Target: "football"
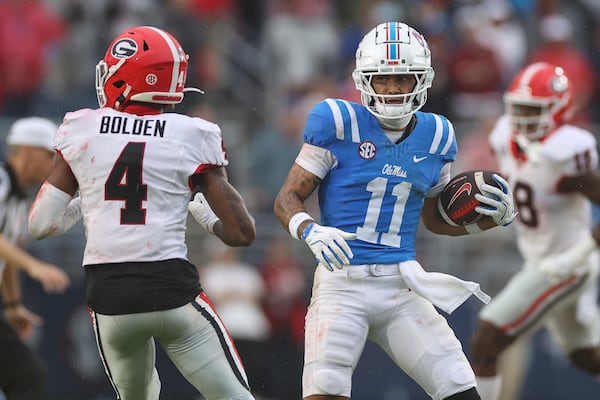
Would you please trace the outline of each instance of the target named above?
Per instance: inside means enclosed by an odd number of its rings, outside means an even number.
[[[480,187],[485,183],[501,188],[493,179],[493,174],[501,174],[495,171],[485,170],[472,170],[459,173],[450,180],[441,193],[438,200],[438,208],[441,215],[449,224],[455,226],[472,224],[478,221],[483,215],[476,212],[475,208],[481,204],[475,197],[476,193],[481,193]]]

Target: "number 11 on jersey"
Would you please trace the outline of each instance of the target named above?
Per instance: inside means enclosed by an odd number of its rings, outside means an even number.
[[[363,226],[357,228],[357,238],[370,243],[381,244],[393,247],[400,247],[401,239],[399,234],[407,201],[411,190],[412,184],[408,182],[402,182],[396,185],[392,189],[392,193],[396,199],[387,231],[379,233],[376,229],[382,210],[383,199],[387,189],[388,179],[381,177],[377,177],[369,182],[366,188],[371,194]]]

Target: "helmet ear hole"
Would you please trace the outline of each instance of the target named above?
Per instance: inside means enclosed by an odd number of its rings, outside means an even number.
[[[121,88],[125,83],[125,81],[121,80],[114,82],[113,85],[115,88]]]
[[[149,46],[147,42],[147,41],[144,40],[143,43],[143,51],[147,51],[149,50]]]

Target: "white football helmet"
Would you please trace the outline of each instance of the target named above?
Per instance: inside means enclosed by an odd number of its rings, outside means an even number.
[[[356,53],[356,67],[352,74],[356,87],[361,93],[361,100],[364,106],[384,125],[401,129],[405,127],[414,113],[423,107],[427,98],[427,90],[431,87],[435,72],[431,66],[431,53],[424,37],[412,27],[400,22],[381,23],[365,35],[358,47]],[[384,95],[376,94],[371,83],[373,76],[378,75],[413,75],[416,80],[416,85],[410,93],[404,94]],[[386,104],[389,99],[401,100],[400,104]]]

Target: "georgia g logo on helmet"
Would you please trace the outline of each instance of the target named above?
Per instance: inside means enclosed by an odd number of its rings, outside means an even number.
[[[125,58],[129,58],[136,54],[138,50],[138,45],[134,40],[127,38],[123,38],[114,44],[111,49],[111,55],[116,58],[119,59]]]

